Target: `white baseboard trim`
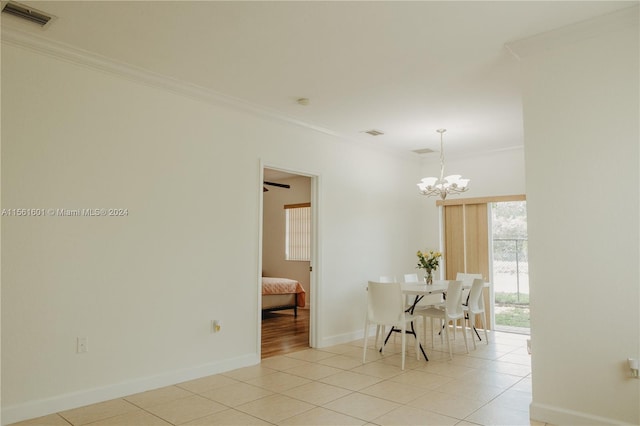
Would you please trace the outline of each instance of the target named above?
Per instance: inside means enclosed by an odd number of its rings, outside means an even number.
[[[229,371],[243,367],[255,365],[260,363],[260,355],[250,354],[231,359],[223,360],[189,368],[169,372],[97,388],[83,390],[47,398],[4,407],[2,409],[1,417],[2,425],[4,425],[84,406],[154,389]]]
[[[318,349],[325,347],[352,342],[356,340],[363,339],[364,335],[362,329],[355,331],[338,335],[331,336],[321,339]],[[369,337],[375,336],[375,326],[371,324],[369,331]]]
[[[616,420],[593,415],[586,413],[544,404],[536,403],[530,403],[530,418],[535,421],[557,425],[574,425],[587,426],[585,425],[601,426],[626,425],[631,426],[631,424],[626,423]]]
[[[351,342],[363,338],[363,330],[337,335],[326,337],[321,339],[319,343],[318,349]]]

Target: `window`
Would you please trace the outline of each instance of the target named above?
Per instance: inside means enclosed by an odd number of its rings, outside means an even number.
[[[493,274],[492,279],[495,303],[495,321],[496,329],[500,331],[508,331],[529,334],[530,323],[527,226],[526,201],[513,201],[509,202],[492,203],[491,207],[492,219]]]
[[[443,228],[445,279],[455,279],[458,272],[471,273],[479,273],[487,280],[491,281],[494,293],[498,287],[499,277],[495,273],[501,270],[495,261],[495,253],[491,256],[489,246],[496,248],[495,239],[490,232],[489,223],[495,228],[497,219],[495,215],[490,221],[491,214],[495,209],[489,209],[489,205],[500,205],[508,208],[500,215],[509,217],[515,216],[515,212],[523,212],[526,198],[524,195],[512,195],[475,198],[462,198],[435,202],[439,206],[443,206]],[[490,306],[486,313],[488,319],[487,324],[492,324],[491,315],[495,315],[495,325],[499,325],[498,308],[499,294],[495,294],[495,304],[490,303],[492,297],[489,291],[485,291],[484,300],[485,306]],[[519,215],[516,221],[503,226],[510,229],[515,227],[521,230],[523,223]],[[526,312],[520,316],[528,316],[528,304]],[[488,274],[493,267],[493,275]],[[515,295],[505,295],[506,299]]]
[[[310,203],[301,203],[303,204],[285,205],[286,215],[285,259],[295,261],[310,261],[311,213]]]

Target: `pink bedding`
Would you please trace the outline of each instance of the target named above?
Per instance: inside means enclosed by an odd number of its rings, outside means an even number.
[[[304,307],[306,303],[306,294],[304,289],[298,281],[286,278],[266,277],[262,277],[262,295],[285,294],[296,294],[296,305],[299,307]]]

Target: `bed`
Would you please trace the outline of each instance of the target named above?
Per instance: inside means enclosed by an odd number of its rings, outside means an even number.
[[[298,281],[286,278],[270,277],[262,277],[262,311],[272,311],[288,309],[293,309],[297,318],[297,307],[304,307],[306,303],[306,294],[304,289]]]

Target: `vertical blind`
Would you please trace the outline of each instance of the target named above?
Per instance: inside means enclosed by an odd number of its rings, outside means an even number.
[[[464,204],[444,206],[445,263],[446,269],[445,278],[451,280],[456,279],[457,273],[479,273],[486,281],[489,276],[489,250],[487,204],[472,204],[464,203]],[[489,290],[485,289],[483,297],[485,306],[489,308],[485,310],[487,328],[491,329],[491,312],[493,308],[490,304]],[[480,318],[476,318],[476,327],[483,327]]]
[[[437,201],[436,205],[443,206],[444,210],[443,214],[445,271],[445,279],[454,280],[458,272],[469,273],[480,273],[486,280],[490,279],[489,274],[489,225],[488,204],[495,202],[518,201],[526,199],[524,195],[509,195],[507,196],[500,196],[473,198],[466,198],[441,201]],[[486,310],[487,324],[491,324],[491,311],[494,307],[490,305],[489,289],[485,289],[484,294],[484,304],[490,308]],[[476,318],[476,326],[481,327],[480,320]]]
[[[311,212],[310,203],[301,203],[303,204],[285,205],[286,217],[285,260],[306,261],[310,261]]]

